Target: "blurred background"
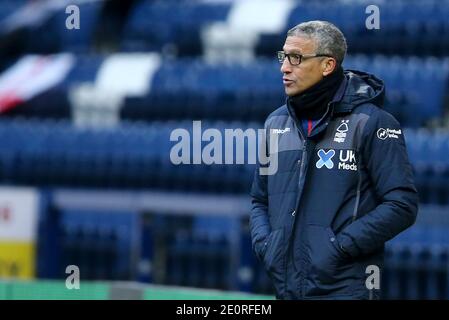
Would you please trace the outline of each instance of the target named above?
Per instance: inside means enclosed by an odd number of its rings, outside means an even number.
[[[449,83],[449,0],[334,1],[250,0],[133,0],[128,1],[0,0],[0,299],[29,298],[36,299],[59,298],[91,299],[126,298],[148,299],[205,298],[273,298],[273,288],[265,272],[252,253],[248,224],[250,205],[249,193],[254,165],[173,165],[170,161],[170,132],[177,127],[192,131],[192,120],[202,120],[202,128],[262,128],[265,117],[285,102],[283,87],[275,52],[282,48],[287,30],[300,22],[319,19],[334,22],[346,35],[349,50],[343,67],[372,72],[386,82],[387,108],[402,124],[420,195],[420,207],[417,223],[387,244],[385,269],[382,274],[383,299],[449,299]],[[80,268],[81,290],[66,290],[67,265],[76,265]],[[373,12],[366,9],[372,3],[379,8],[380,28],[369,30],[364,23]]]

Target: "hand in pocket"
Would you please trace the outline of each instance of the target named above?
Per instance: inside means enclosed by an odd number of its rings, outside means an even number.
[[[323,283],[330,283],[335,282],[338,278],[338,268],[343,265],[345,256],[339,247],[336,237],[331,228],[318,225],[309,225],[309,242],[311,266],[311,277],[315,278]]]

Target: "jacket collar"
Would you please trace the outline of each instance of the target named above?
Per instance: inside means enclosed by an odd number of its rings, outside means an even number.
[[[364,103],[372,103],[382,108],[385,95],[385,87],[383,81],[375,76],[365,72],[354,70],[345,70],[345,77],[330,103],[324,117],[320,119],[318,123],[311,133],[311,137],[316,135],[325,129],[330,119],[337,115],[349,113],[357,106]],[[286,103],[288,113],[298,127],[300,128],[300,124],[298,119],[290,106]]]

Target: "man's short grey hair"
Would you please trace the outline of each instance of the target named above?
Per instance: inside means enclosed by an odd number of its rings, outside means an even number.
[[[341,65],[344,59],[347,49],[347,45],[346,40],[342,32],[333,24],[329,22],[316,20],[318,21],[310,21],[298,24],[287,32],[287,37],[292,36],[306,37],[315,40],[316,46],[316,54],[325,54],[334,57],[339,65]]]

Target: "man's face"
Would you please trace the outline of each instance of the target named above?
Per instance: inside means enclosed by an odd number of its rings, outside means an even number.
[[[292,66],[286,57],[280,69],[283,74],[283,81],[285,92],[288,96],[294,96],[301,93],[318,82],[323,78],[323,71],[321,63],[322,59],[320,58],[304,58],[300,64],[295,66]],[[288,36],[283,47],[283,51],[288,54],[294,53],[297,54],[316,54],[316,46],[314,40],[307,38],[295,36]]]

